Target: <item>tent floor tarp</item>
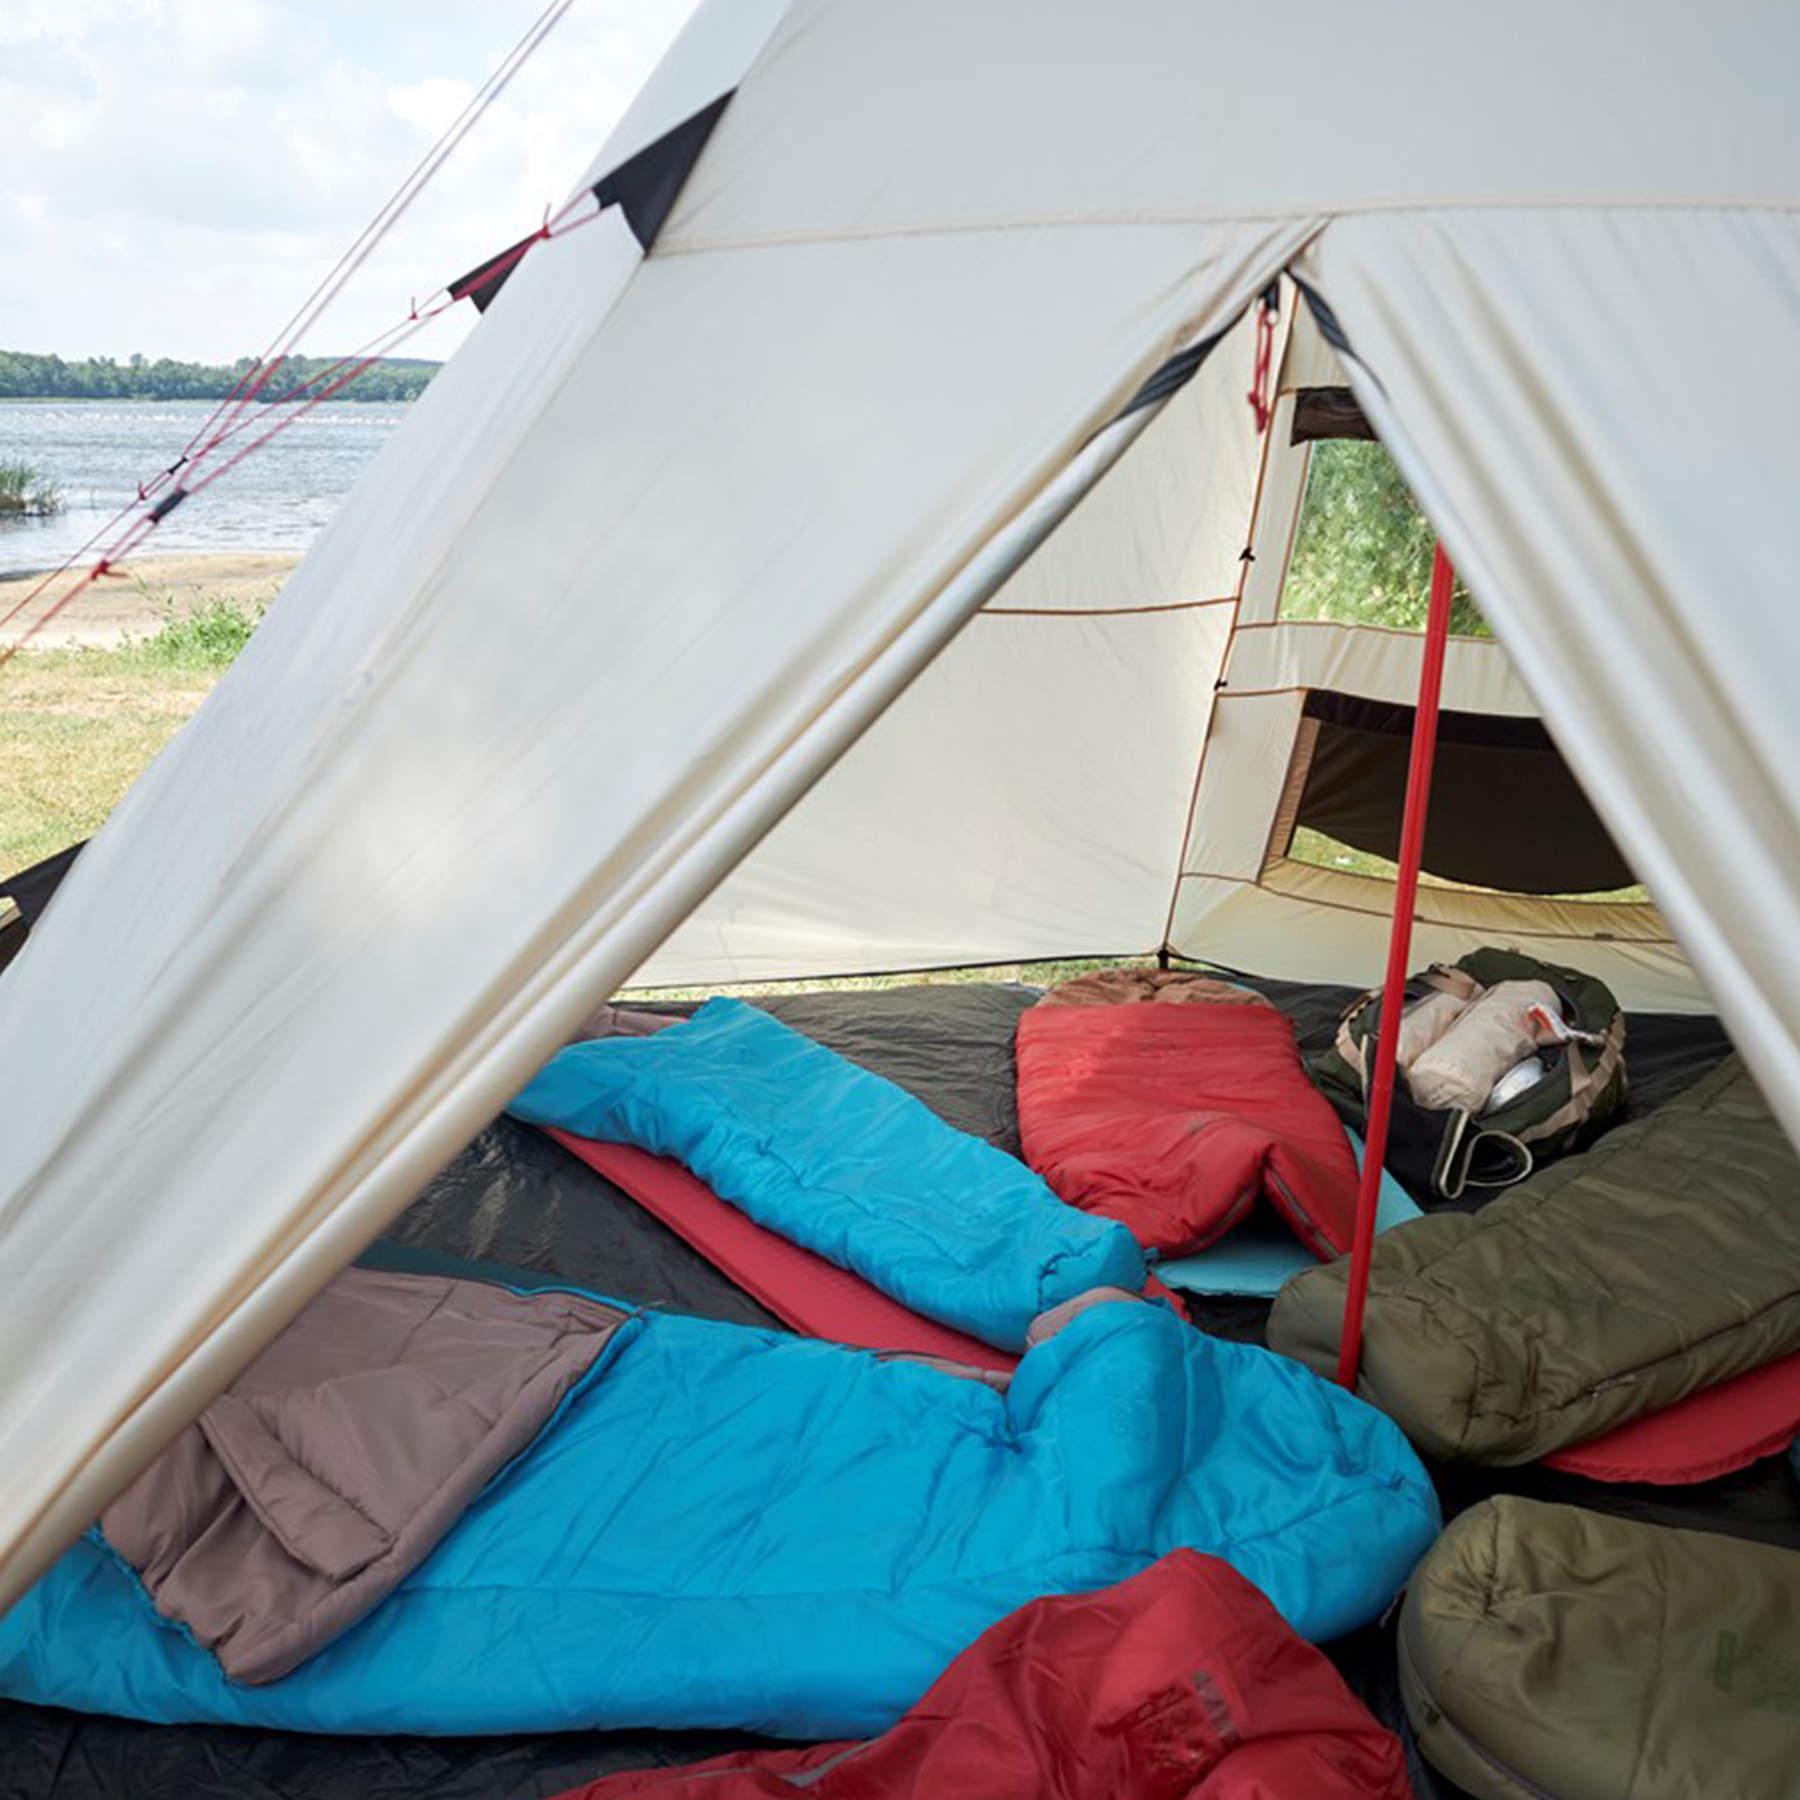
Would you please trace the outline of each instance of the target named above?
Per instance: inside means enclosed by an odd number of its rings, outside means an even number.
[[[394,1800],[535,1800],[608,1771],[695,1761],[750,1741],[719,1733],[611,1732],[504,1739],[338,1739],[259,1731],[149,1726],[0,1702],[0,1795],[9,1800],[174,1800],[174,1796],[264,1795],[289,1800],[338,1800],[378,1791]],[[672,1310],[766,1327],[777,1323],[766,1310],[624,1193],[534,1129],[503,1118],[486,1129],[414,1202],[373,1255],[377,1258],[453,1257],[526,1270]],[[1016,1149],[1011,1036],[1031,990],[998,983],[945,984],[793,995],[761,1001],[790,1024],[906,1087],[954,1123]],[[1605,1486],[1542,1470],[1440,1472],[1447,1513],[1499,1490],[1571,1502],[1627,1517],[1717,1531],[1800,1548],[1800,1492],[1784,1458],[1771,1458],[1728,1478],[1685,1489]],[[1712,1068],[1729,1046],[1712,1019],[1642,1014],[1629,1022],[1634,1114],[1651,1111]],[[1352,1686],[1386,1723],[1404,1732],[1390,1627],[1372,1627],[1329,1648]],[[1325,1042],[1352,990],[1326,985],[1255,981],[1291,1017],[1307,1050]],[[1195,1322],[1224,1336],[1260,1338],[1268,1303],[1189,1300]],[[1415,1786],[1427,1800],[1456,1800],[1457,1790],[1414,1760]]]

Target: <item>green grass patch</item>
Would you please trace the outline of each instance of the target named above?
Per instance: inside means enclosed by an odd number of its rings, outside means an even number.
[[[155,632],[142,636],[128,635],[117,650],[108,654],[135,668],[204,671],[221,671],[230,665],[249,640],[267,609],[263,604],[247,606],[231,599],[208,597],[186,613],[177,613],[172,603],[165,604],[165,621]]]
[[[701,1000],[720,994],[748,997],[823,991],[860,991],[926,983],[958,984],[1019,982],[1046,989],[1085,974],[1118,968],[1143,968],[1157,965],[1156,951],[1135,955],[1027,961],[860,976],[812,977],[699,987],[621,989],[619,997],[653,1002],[660,1000]],[[1210,973],[1216,966],[1189,958],[1173,957],[1169,965],[1174,969]]]
[[[199,705],[252,633],[265,608],[212,598],[185,616],[173,611],[158,631],[128,640],[116,649],[25,650],[0,671],[0,876],[29,866],[98,830],[131,784]]]
[[[0,460],[0,515],[19,517],[42,517],[60,512],[65,504],[61,485],[36,471],[31,465],[19,460]]]

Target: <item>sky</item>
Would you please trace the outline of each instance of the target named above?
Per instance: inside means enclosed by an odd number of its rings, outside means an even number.
[[[10,148],[0,202],[0,350],[223,361],[262,350],[541,11],[546,0],[0,0],[0,108]],[[410,305],[539,224],[547,204],[563,200],[691,10],[694,0],[578,0],[301,347],[306,353],[341,354],[408,314]],[[405,354],[447,356],[473,319],[461,306],[406,346]]]

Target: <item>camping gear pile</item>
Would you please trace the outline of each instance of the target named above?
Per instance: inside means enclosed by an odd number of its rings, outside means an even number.
[[[490,1151],[465,1158],[472,1214],[427,1191],[413,1229],[329,1289],[0,1625],[0,1683],[15,1699],[109,1716],[321,1732],[561,1731],[534,1766],[591,1775],[632,1742],[622,1728],[747,1729],[824,1743],[703,1760],[703,1740],[656,1739],[681,1773],[603,1776],[591,1793],[681,1793],[688,1780],[775,1794],[794,1776],[857,1795],[910,1779],[955,1784],[972,1764],[1031,1783],[1081,1757],[1099,1792],[1154,1792],[1164,1763],[1255,1793],[1262,1763],[1323,1793],[1395,1794],[1401,1735],[1414,1746],[1413,1791],[1504,1795],[1495,1767],[1553,1794],[1578,1711],[1553,1663],[1535,1682],[1530,1742],[1515,1744],[1498,1696],[1512,1644],[1464,1653],[1463,1595],[1542,1578],[1540,1514],[1633,1544],[1694,1537],[1764,1613],[1717,1627],[1759,1647],[1734,1677],[1750,1711],[1776,1703],[1787,1600],[1727,1539],[1609,1517],[1607,1490],[1584,1482],[1580,1509],[1507,1498],[1475,1506],[1435,1545],[1436,1496],[1384,1417],[1288,1360],[1196,1330],[1164,1305],[1091,1289],[1082,1268],[1144,1284],[1143,1260],[1102,1210],[1062,1206],[1015,1157],[1035,1020],[1109,1012],[1129,1056],[1139,1020],[1174,1015],[1275,1020],[1296,1069],[1359,997],[1146,971],[1038,993],[984,985],[606,1009],[514,1099],[514,1117],[606,1134],[659,1167],[667,1150],[703,1167],[714,1204],[809,1238],[813,1255],[907,1318],[915,1307],[987,1333],[987,1364],[809,1346],[752,1322],[712,1325],[569,1294],[570,1283],[713,1312],[695,1293],[706,1256],[670,1238],[646,1282],[617,1225],[654,1218],[627,1198],[585,1267],[552,1229],[540,1273],[467,1257],[495,1222]],[[1794,1159],[1714,1031],[1647,1018],[1650,1109],[1474,1213],[1439,1210],[1380,1239],[1364,1389],[1436,1460],[1448,1452],[1388,1394],[1387,1258],[1446,1228],[1474,1233],[1623,1160],[1636,1174],[1600,1181],[1617,1214],[1677,1199],[1731,1142],[1737,1156],[1695,1215],[1766,1211]],[[1724,1395],[1728,1359],[1636,1385],[1595,1378],[1581,1436],[1685,1394]],[[1640,1308],[1569,1310],[1557,1341],[1592,1362],[1629,1320],[1680,1317],[1665,1294]],[[1546,1614],[1551,1638],[1612,1630],[1605,1578]],[[1468,1543],[1495,1506],[1526,1509],[1498,1564],[1470,1575]],[[1346,1267],[1341,1257],[1291,1279],[1268,1325],[1282,1349],[1287,1315]],[[1219,1157],[1184,1160],[1190,1189],[1244,1178],[1232,1130]],[[1574,1223],[1605,1214],[1574,1199],[1541,1239],[1566,1282]],[[1149,1096],[1168,1116],[1200,1058],[1186,1040]],[[1796,1261],[1719,1242],[1713,1279]],[[481,1427],[474,1454],[440,1429],[394,1429],[398,1413],[437,1416]],[[1345,1694],[1293,1629],[1328,1641],[1352,1687]],[[1787,1548],[1758,1552],[1777,1571],[1800,1551],[1800,1505],[1788,1503]],[[511,1196],[512,1225],[542,1233],[540,1193]],[[1676,1770],[1711,1751],[1671,1725]],[[1463,1465],[1528,1459],[1462,1442]],[[1167,1431],[1178,1406],[1198,1407],[1186,1442]],[[1128,1153],[1141,1121],[1126,1111],[1111,1126]],[[635,1657],[595,1659],[592,1644],[627,1640]],[[1718,1484],[1693,1491],[1697,1518],[1720,1505]],[[1664,1220],[1674,1266],[1696,1251]],[[1105,1112],[1087,1115],[1095,1154],[1106,1150]],[[1035,1600],[1125,1580],[1092,1600]],[[532,1400],[521,1429],[497,1394]],[[1016,1312],[1041,1298],[1048,1316],[1021,1329]],[[1375,1622],[1405,1583],[1399,1626]],[[1202,1144],[1218,1110],[1195,1095]],[[1115,1061],[1092,1065],[1110,1095]]]
[[[1666,1798],[1780,1791],[1795,1658],[1796,1158],[1800,1113],[1800,754],[1787,513],[1800,404],[1797,17],[1752,6],[1402,8],[1349,30],[1324,2],[707,0],[572,196],[584,229],[526,235],[448,290],[484,311],[216,689],[85,850],[0,890],[0,1781],[24,1793],[550,1794],[619,1776],[679,1793],[1065,1791]],[[1440,530],[1428,620],[1346,621],[1301,579],[1309,491],[1342,442],[1377,439]],[[594,1014],[615,993],[1086,958],[1160,963],[1071,993],[838,994]],[[1410,999],[1391,1145],[1372,1056],[1389,922],[1417,920]],[[1447,633],[1452,554],[1495,633]],[[1357,1391],[1326,1378],[1357,1307],[1369,1272]]]

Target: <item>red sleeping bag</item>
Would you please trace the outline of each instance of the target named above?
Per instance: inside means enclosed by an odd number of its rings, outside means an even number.
[[[1293,1634],[1258,1590],[1221,1560],[1181,1549],[1119,1586],[1093,1594],[1036,1600],[991,1628],[962,1653],[901,1722],[876,1740],[737,1753],[681,1769],[636,1771],[599,1780],[563,1800],[791,1800],[798,1790],[818,1800],[1244,1800],[1410,1800],[1400,1744],[1355,1700],[1325,1656]]]
[[[1119,991],[1103,977],[1070,983],[1021,1016],[1016,1032],[1018,1106],[1024,1158],[1068,1204],[1123,1222],[1146,1249],[1170,1256],[1186,1255],[1216,1240],[1265,1198],[1315,1255],[1325,1260],[1349,1250],[1356,1206],[1358,1173],[1343,1125],[1305,1072],[1290,1023],[1261,997],[1205,978],[1174,976],[1154,986],[1155,999],[1105,1003],[1068,1003]]]

